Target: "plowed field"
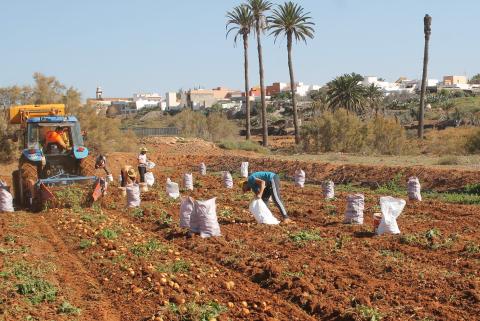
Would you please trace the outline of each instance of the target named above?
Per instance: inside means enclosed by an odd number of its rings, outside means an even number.
[[[382,168],[378,171],[360,166],[354,171],[330,165],[274,161],[247,154],[237,156],[217,150],[187,155],[184,148],[173,158],[166,150],[150,156],[158,165],[153,171],[158,182],[150,191],[142,194],[142,206],[137,209],[125,209],[126,201],[113,183],[106,197],[90,208],[82,208],[73,203],[69,208],[50,209],[38,214],[22,212],[0,215],[1,255],[0,317],[4,320],[404,320],[480,320],[480,236],[478,232],[480,213],[478,206],[445,203],[431,197],[421,202],[409,202],[398,221],[402,234],[393,236],[374,236],[372,214],[378,210],[379,191],[368,189],[387,183],[397,176],[400,185],[408,175],[417,174],[426,188],[439,191],[457,189],[474,182],[473,173],[460,171],[448,173],[426,168]],[[282,195],[288,211],[295,224],[272,226],[257,225],[247,208],[252,195],[241,194],[240,188],[224,189],[219,171],[232,170],[236,182],[241,160],[251,161],[251,169],[271,169],[282,174]],[[222,237],[204,239],[178,227],[180,200],[167,197],[164,191],[166,177],[180,183],[185,172],[194,172],[195,188],[193,192],[182,191],[182,195],[204,200],[215,197]],[[355,226],[342,224],[347,194],[353,192],[352,183],[365,188],[365,225]],[[333,178],[336,183],[351,183],[337,189],[335,200],[325,201],[318,183],[325,178]],[[302,189],[294,188],[290,178],[296,167],[302,167],[307,173],[307,186]],[[133,163],[134,155],[115,154],[108,159],[114,173],[125,162]],[[198,175],[198,165],[203,160],[208,166],[207,176]],[[394,192],[405,198],[401,189]]]

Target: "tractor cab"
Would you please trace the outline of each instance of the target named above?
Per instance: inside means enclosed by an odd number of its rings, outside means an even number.
[[[77,163],[80,160],[88,156],[88,150],[84,145],[78,120],[73,116],[46,116],[32,118],[27,120],[25,134],[23,156],[28,160],[34,162],[43,161],[43,169],[39,176],[45,178],[64,173],[79,175]]]

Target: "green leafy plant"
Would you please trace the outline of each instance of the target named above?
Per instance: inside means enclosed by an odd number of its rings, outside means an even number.
[[[171,215],[169,215],[166,211],[162,211],[156,220],[156,224],[160,226],[161,227],[169,227],[173,223],[173,219]]]
[[[79,248],[83,250],[86,249],[90,248],[92,245],[92,241],[87,239],[83,239],[80,241]]]
[[[190,271],[190,266],[192,265],[188,262],[183,260],[179,260],[172,263],[159,264],[156,268],[157,272],[168,273],[185,273]]]
[[[101,231],[101,235],[105,238],[109,240],[112,240],[117,238],[118,236],[117,232],[113,230],[109,229],[104,229]]]
[[[379,251],[382,256],[387,257],[391,257],[397,259],[402,259],[404,258],[404,254],[402,252],[395,250],[384,249]]]
[[[150,240],[144,244],[136,245],[130,248],[130,251],[135,255],[141,257],[141,256],[145,256],[151,253],[151,252],[159,250],[162,246],[158,241],[154,240]]]
[[[406,190],[405,186],[403,186],[402,182],[403,174],[401,173],[397,173],[391,180],[379,187],[376,191],[377,193],[384,194],[400,194],[405,192]]]
[[[16,237],[12,235],[8,235],[4,236],[4,241],[5,243],[14,244],[16,241]]]
[[[295,277],[300,278],[304,276],[304,273],[301,271],[294,272],[290,271],[283,271],[282,274],[283,277]]]
[[[233,211],[230,209],[224,209],[220,211],[219,210],[218,217],[221,218],[229,219],[233,217]]]
[[[468,242],[470,243],[465,244],[463,251],[463,254],[469,255],[473,255],[478,254],[480,253],[480,245],[472,242]]]
[[[318,231],[312,230],[303,230],[290,234],[289,235],[289,239],[293,242],[299,245],[303,245],[308,242],[317,241],[322,239]]]
[[[351,241],[351,237],[344,235],[340,235],[342,236],[336,237],[335,242],[335,247],[334,245],[335,250],[339,250],[342,249],[345,245]]]
[[[336,216],[338,213],[337,214],[337,209],[335,205],[327,204],[328,205],[324,205],[324,209],[325,209],[328,215],[332,216]]]
[[[363,305],[357,305],[355,308],[356,314],[362,318],[362,320],[369,321],[379,321],[383,318],[380,312],[375,308]]]
[[[44,302],[51,302],[55,301],[56,297],[58,291],[56,287],[47,281],[39,278],[32,278],[16,285],[17,291],[20,294],[26,296],[31,303],[35,305]]]
[[[199,304],[194,302],[190,302],[185,305],[186,311],[181,311],[175,304],[170,304],[169,310],[179,315],[182,321],[209,321],[218,317],[223,313],[227,311],[226,307],[216,302],[213,301],[202,304]]]
[[[140,218],[144,216],[144,212],[142,208],[138,207],[137,207],[133,209],[132,209],[130,213],[130,215],[136,218]]]
[[[67,301],[63,301],[57,310],[57,313],[62,314],[74,315],[78,315],[81,313],[81,309],[77,307],[76,307]]]

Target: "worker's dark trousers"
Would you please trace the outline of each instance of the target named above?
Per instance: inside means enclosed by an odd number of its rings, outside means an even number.
[[[273,201],[280,211],[284,219],[288,218],[288,215],[282,201],[280,194],[280,181],[278,175],[276,175],[268,182],[266,182],[266,186],[262,195],[262,199],[268,206],[269,198],[272,197]]]
[[[138,170],[140,175],[140,182],[143,183],[145,182],[145,178],[144,178],[146,171],[146,167],[142,166],[138,166]]]

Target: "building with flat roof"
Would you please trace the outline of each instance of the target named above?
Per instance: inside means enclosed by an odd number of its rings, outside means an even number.
[[[461,85],[469,83],[466,76],[458,76],[452,75],[454,76],[444,76],[443,79],[443,85],[449,86],[453,85],[457,85],[459,84]]]

